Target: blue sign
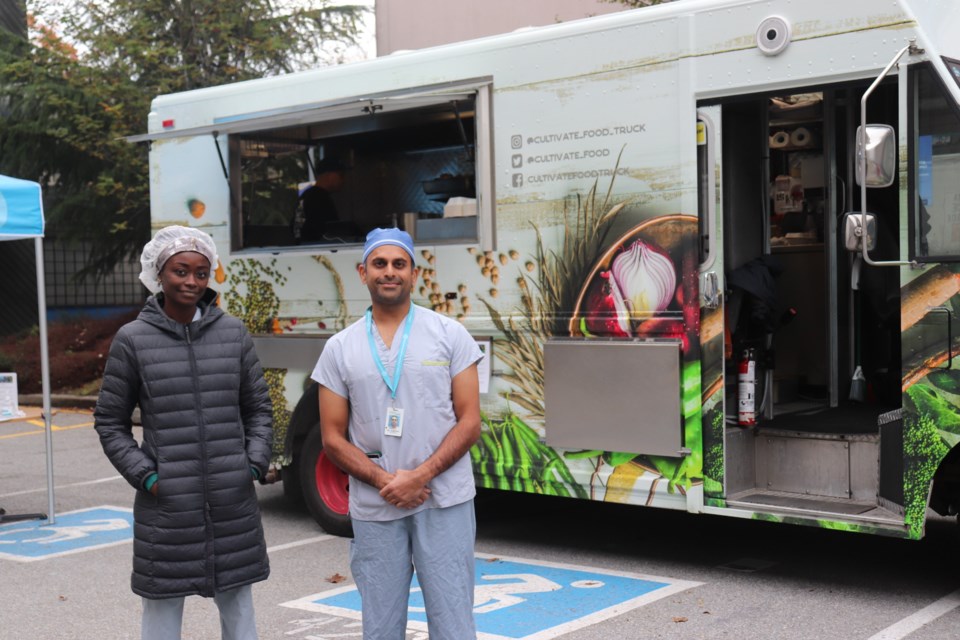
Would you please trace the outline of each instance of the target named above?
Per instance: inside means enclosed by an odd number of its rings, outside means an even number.
[[[125,543],[132,539],[133,518],[131,509],[105,506],[58,514],[54,525],[47,525],[41,520],[12,523],[0,526],[0,559],[10,559],[25,562],[39,560]]]
[[[475,561],[476,580],[474,612],[479,638],[489,640],[522,640],[526,638],[541,640],[558,636],[612,617],[661,598],[698,585],[697,583],[568,565],[479,555]],[[283,605],[290,607],[360,619],[360,596],[354,585],[306,597]],[[409,602],[408,628],[427,630],[423,599],[418,582],[414,576]]]

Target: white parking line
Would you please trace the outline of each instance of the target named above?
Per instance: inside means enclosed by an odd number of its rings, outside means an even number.
[[[119,475],[109,477],[96,480],[60,485],[55,485],[55,490],[64,489],[102,483],[124,479]],[[0,498],[4,498],[35,493],[47,492],[47,487],[41,488],[8,493],[0,494]]]
[[[314,543],[337,538],[337,536],[327,534],[301,540],[268,547],[267,552],[271,553]]]
[[[899,640],[906,637],[926,624],[932,622],[960,605],[960,590],[957,590],[926,607],[892,625],[872,636],[867,640]]]

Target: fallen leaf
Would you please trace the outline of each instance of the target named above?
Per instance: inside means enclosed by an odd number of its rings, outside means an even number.
[[[338,573],[336,573],[331,576],[326,578],[326,581],[332,583],[336,584],[344,581],[346,578]]]

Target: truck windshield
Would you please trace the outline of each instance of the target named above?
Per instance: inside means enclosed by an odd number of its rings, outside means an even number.
[[[912,160],[915,212],[914,250],[917,258],[928,262],[960,259],[960,109],[943,86],[932,65],[923,65],[912,70],[912,95],[915,111]]]

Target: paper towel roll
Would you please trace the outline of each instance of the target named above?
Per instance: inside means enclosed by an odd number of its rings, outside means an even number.
[[[790,141],[790,135],[785,131],[776,131],[770,138],[769,143],[769,147],[774,149],[786,147]]]
[[[811,145],[812,141],[812,136],[809,130],[803,127],[797,127],[790,135],[790,144],[795,147],[806,147]]]

